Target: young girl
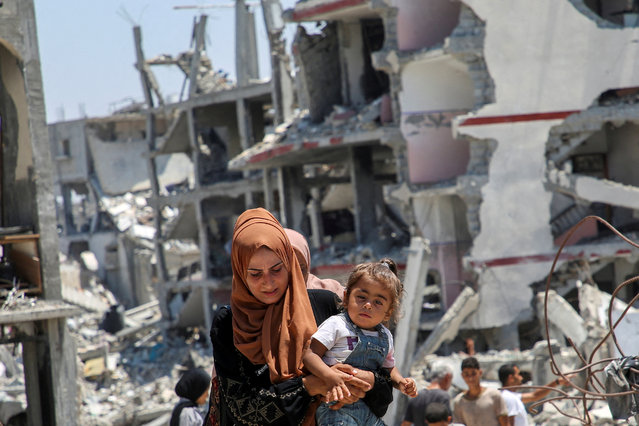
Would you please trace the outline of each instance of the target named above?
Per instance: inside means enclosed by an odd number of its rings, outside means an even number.
[[[305,352],[303,360],[306,368],[313,374],[321,378],[332,387],[326,398],[328,402],[338,400],[349,393],[341,376],[328,366],[343,363],[366,370],[389,369],[392,385],[411,398],[417,395],[415,381],[411,378],[404,378],[394,365],[394,353],[392,336],[388,328],[381,324],[397,318],[403,287],[397,275],[397,268],[395,262],[386,258],[374,263],[360,264],[352,271],[346,285],[344,304],[345,312],[331,317],[322,323],[317,331],[312,337],[309,349]],[[318,425],[384,425],[383,421],[376,417],[362,400],[352,404],[343,406],[337,410],[330,409],[328,403],[322,403],[316,412],[316,421]]]

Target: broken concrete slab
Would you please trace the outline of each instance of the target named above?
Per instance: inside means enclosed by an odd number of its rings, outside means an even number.
[[[583,344],[587,337],[587,333],[583,319],[579,314],[564,298],[560,296],[553,290],[548,290],[547,305],[548,321],[557,327],[568,338],[569,338],[578,346]],[[544,313],[544,300],[545,296],[542,292],[537,295],[537,312]]]
[[[456,335],[463,321],[476,310],[479,304],[479,295],[470,287],[466,287],[460,294],[452,305],[446,312],[435,328],[423,344],[418,349],[415,356],[416,360],[424,357],[424,356],[435,352],[443,342],[452,340]]]

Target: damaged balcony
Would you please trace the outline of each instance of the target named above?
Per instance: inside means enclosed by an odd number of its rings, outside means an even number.
[[[554,193],[551,205],[551,224],[556,247],[564,242],[570,229],[586,215],[595,215],[601,217],[629,238],[635,240],[639,237],[639,205],[636,201],[639,197],[639,182],[634,165],[639,155],[634,147],[635,136],[639,130],[638,112],[639,90],[635,88],[609,90],[603,93],[591,107],[583,111],[573,113],[561,124],[552,128],[546,148],[546,157],[549,164],[545,186]],[[590,262],[591,273],[601,289],[612,293],[616,282],[623,281],[634,269],[639,259],[623,247],[628,245],[614,236],[610,229],[600,223],[593,221],[586,223],[570,236],[566,243],[582,249],[591,246],[593,251],[597,245],[616,245],[608,251],[615,254],[605,259],[598,258],[597,262]],[[628,289],[619,296],[627,302],[633,296]]]

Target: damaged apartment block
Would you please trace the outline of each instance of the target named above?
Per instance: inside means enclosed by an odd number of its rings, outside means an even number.
[[[0,10],[0,130],[2,145],[0,160],[1,175],[0,202],[0,311],[2,374],[20,384],[12,389],[6,388],[0,406],[0,423],[27,421],[32,425],[76,425],[76,367],[75,344],[67,329],[66,318],[77,313],[77,308],[62,301],[58,254],[58,244],[52,187],[54,174],[52,170],[45,115],[42,83],[33,2],[29,0],[4,5]],[[21,354],[23,370],[13,363],[13,353]]]

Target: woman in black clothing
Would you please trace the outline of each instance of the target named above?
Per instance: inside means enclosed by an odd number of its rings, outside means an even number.
[[[337,311],[334,294],[327,291],[317,290],[307,293],[301,270],[290,243],[278,221],[264,209],[255,209],[244,212],[236,222],[231,253],[233,273],[231,307],[221,307],[214,317],[211,330],[216,374],[211,391],[211,401],[207,425],[314,425],[313,401],[328,391],[328,387],[316,376],[302,374],[301,357],[316,326],[315,320],[322,320]],[[338,365],[352,393],[342,403],[351,403],[362,397],[379,411],[384,411],[392,399],[389,381],[383,374],[358,371],[347,365]]]

